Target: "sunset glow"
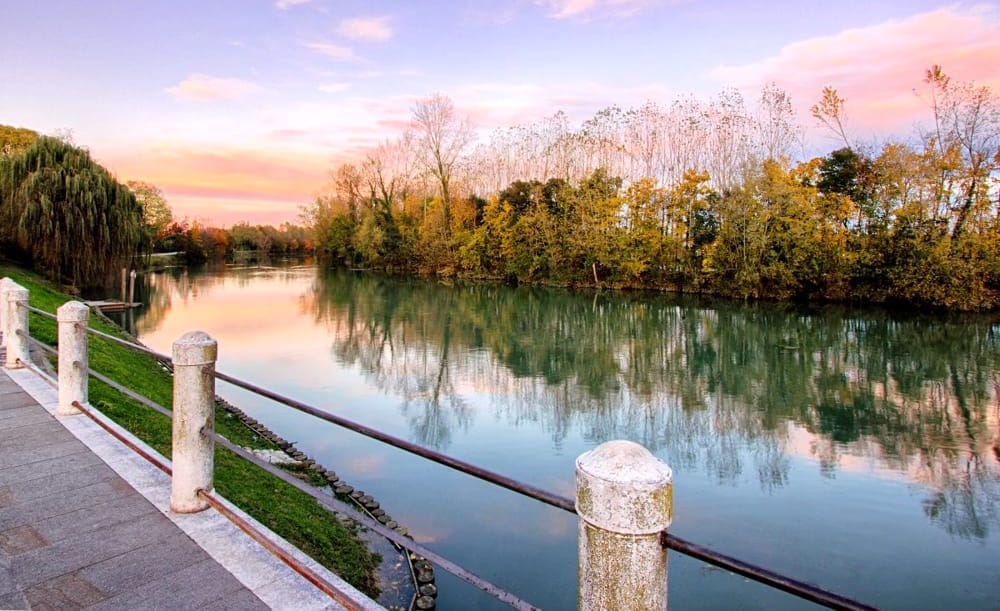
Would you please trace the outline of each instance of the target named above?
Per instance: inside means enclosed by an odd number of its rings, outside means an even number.
[[[176,217],[218,224],[296,222],[300,208],[322,191],[333,166],[406,129],[414,101],[437,92],[449,96],[482,136],[495,128],[536,121],[562,110],[577,123],[608,105],[637,106],[651,100],[668,105],[680,95],[712,96],[724,87],[736,87],[751,100],[770,82],[790,93],[809,142],[805,150],[823,153],[837,145],[816,128],[808,110],[825,86],[835,87],[847,101],[849,129],[861,139],[912,138],[915,124],[930,120],[921,77],[931,64],[940,64],[954,78],[1000,88],[1000,11],[995,4],[946,4],[931,2],[750,3],[667,0],[454,0],[433,3],[302,0],[134,3],[41,1],[4,3],[5,34],[0,41],[0,123],[51,133],[68,133],[121,179],[149,181],[164,190]]]

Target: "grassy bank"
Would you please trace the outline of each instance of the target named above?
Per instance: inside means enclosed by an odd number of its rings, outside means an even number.
[[[217,491],[259,521],[362,591],[374,598],[378,593],[376,572],[380,557],[370,552],[351,527],[345,525],[309,496],[222,448],[215,448],[215,484]],[[154,359],[98,337],[91,336],[89,343],[90,367],[134,391],[170,408],[172,400],[172,376]],[[91,378],[89,396],[91,405],[166,456],[171,456],[171,424],[169,419]],[[35,274],[0,264],[0,277],[10,277],[30,291],[30,302],[33,307],[52,313],[70,298]],[[259,437],[247,428],[233,415],[217,407],[215,427],[219,434],[244,447],[276,449],[270,442]],[[29,322],[32,337],[51,345],[56,345],[57,333],[55,320],[32,313]],[[122,336],[117,328],[93,316],[89,326],[106,333]]]

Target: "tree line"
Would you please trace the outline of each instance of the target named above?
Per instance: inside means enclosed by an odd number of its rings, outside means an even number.
[[[271,255],[312,253],[314,246],[311,230],[288,222],[278,227],[241,222],[227,229],[208,225],[198,221],[176,220],[161,189],[142,180],[122,183],[95,160],[85,148],[74,145],[69,138],[43,136],[29,129],[0,125],[0,253],[83,291],[112,286],[122,266],[141,265],[144,256],[157,252],[176,252],[189,264],[216,258],[232,257],[241,252]]]
[[[244,221],[227,228],[210,225],[197,221],[171,221],[155,239],[153,252],[174,253],[188,264],[199,264],[211,260],[228,260],[274,256],[288,256],[311,255],[316,251],[311,229],[299,225],[283,223],[277,227],[271,225],[253,224]]]
[[[645,288],[711,293],[733,297],[902,303],[943,309],[984,310],[1000,306],[1000,196],[1000,104],[989,87],[954,82],[937,65],[927,71],[920,89],[932,120],[913,139],[866,143],[851,139],[845,99],[828,87],[810,112],[842,144],[826,156],[792,161],[792,154],[804,134],[787,95],[772,84],[753,105],[732,89],[705,103],[685,97],[665,106],[652,102],[636,109],[607,108],[575,128],[562,113],[532,125],[499,130],[476,146],[470,128],[447,97],[437,95],[416,102],[410,131],[371,150],[362,161],[335,167],[328,190],[305,211],[320,246],[339,264],[400,272],[499,279],[518,283]]]

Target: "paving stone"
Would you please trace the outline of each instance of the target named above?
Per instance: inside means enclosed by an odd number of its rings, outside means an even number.
[[[51,415],[44,411],[36,409],[32,406],[29,407],[0,411],[0,431],[4,431],[11,430],[24,425],[48,421],[52,419]]]
[[[64,573],[75,571],[142,546],[143,542],[158,541],[178,535],[175,526],[160,513],[148,515],[131,522],[117,525],[98,531],[85,532],[40,549],[32,550],[11,559],[15,578],[22,587],[29,587]]]
[[[30,464],[79,452],[82,445],[77,439],[73,439],[47,445],[36,449],[31,452],[15,452],[11,453],[3,452],[0,456],[0,469]]]
[[[14,505],[0,510],[0,527],[4,528],[16,525],[41,521],[53,517],[71,513],[86,508],[92,508],[96,512],[103,505],[119,498],[138,494],[133,490],[113,479],[95,483],[72,491],[72,493],[61,492]]]
[[[117,596],[142,587],[149,582],[167,577],[194,564],[209,560],[209,556],[190,539],[184,536],[177,536],[136,549],[82,569],[78,572],[111,596]]]
[[[19,527],[0,532],[0,551],[10,557],[48,546],[48,541],[32,527],[28,525],[24,525]]]
[[[19,390],[18,392],[4,394],[0,400],[0,413],[1,413],[36,404],[33,398],[25,392]]]
[[[0,609],[9,610],[27,610],[31,608],[27,600],[21,592],[12,592],[5,594],[0,592]]]
[[[24,593],[33,610],[50,608],[55,609],[76,609],[88,607],[108,598],[107,594],[86,579],[75,573],[69,573],[54,578],[31,587]]]
[[[29,608],[27,600],[13,576],[9,558],[2,552],[0,552],[0,609],[15,609],[20,610]]]
[[[71,472],[98,464],[105,464],[98,456],[81,444],[77,448],[76,452],[24,464],[4,468],[0,468],[0,484],[7,484],[18,481],[28,481],[59,473]]]
[[[137,494],[130,495],[96,507],[85,508],[33,523],[33,527],[37,533],[50,543],[56,543],[73,536],[77,536],[83,533],[98,531],[126,522],[139,519],[149,514],[161,515],[145,498]]]
[[[18,504],[32,500],[59,494],[71,493],[76,490],[118,477],[116,473],[104,463],[94,464],[83,464],[81,468],[49,474],[39,477],[32,477],[27,480],[13,481],[1,486],[11,494],[11,502]]]
[[[76,441],[74,437],[57,421],[51,419],[47,421],[31,423],[4,429],[10,435],[5,440],[1,454],[13,453],[34,452],[35,449],[56,443],[63,443],[67,441]]]
[[[94,611],[148,609],[168,609],[175,611],[198,609],[221,600],[243,588],[237,580],[211,559],[193,565],[160,579],[154,580],[123,594],[110,598],[91,607]]]
[[[244,589],[232,594],[229,594],[222,598],[202,607],[202,611],[229,611],[237,609],[241,611],[268,610],[271,608],[263,602],[248,590]]]

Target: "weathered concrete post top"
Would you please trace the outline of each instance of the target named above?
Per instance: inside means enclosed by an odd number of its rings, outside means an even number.
[[[576,508],[580,519],[578,551],[579,609],[584,610],[667,609],[667,555],[660,543],[660,533],[670,525],[672,518],[672,470],[641,445],[627,441],[611,441],[581,455],[576,462]]]
[[[173,389],[172,442],[173,447],[172,468],[171,510],[180,513],[194,513],[207,508],[208,504],[196,494],[200,488],[209,492],[213,487],[214,456],[213,449],[215,379],[212,375],[217,357],[217,342],[202,331],[193,331],[185,334],[173,343],[174,384]]]
[[[6,368],[17,368],[22,366],[18,362],[29,363],[29,345],[26,337],[17,334],[19,330],[26,336],[28,332],[28,311],[29,293],[27,289],[8,279],[2,288],[2,302],[0,306],[4,309],[3,322],[3,328],[4,344],[7,348],[6,359],[4,364]]]
[[[57,309],[58,339],[59,352],[58,357],[58,400],[57,415],[73,415],[80,412],[72,403],[86,404],[88,400],[88,376],[87,371],[88,361],[87,326],[90,308],[78,301],[69,301]]]

